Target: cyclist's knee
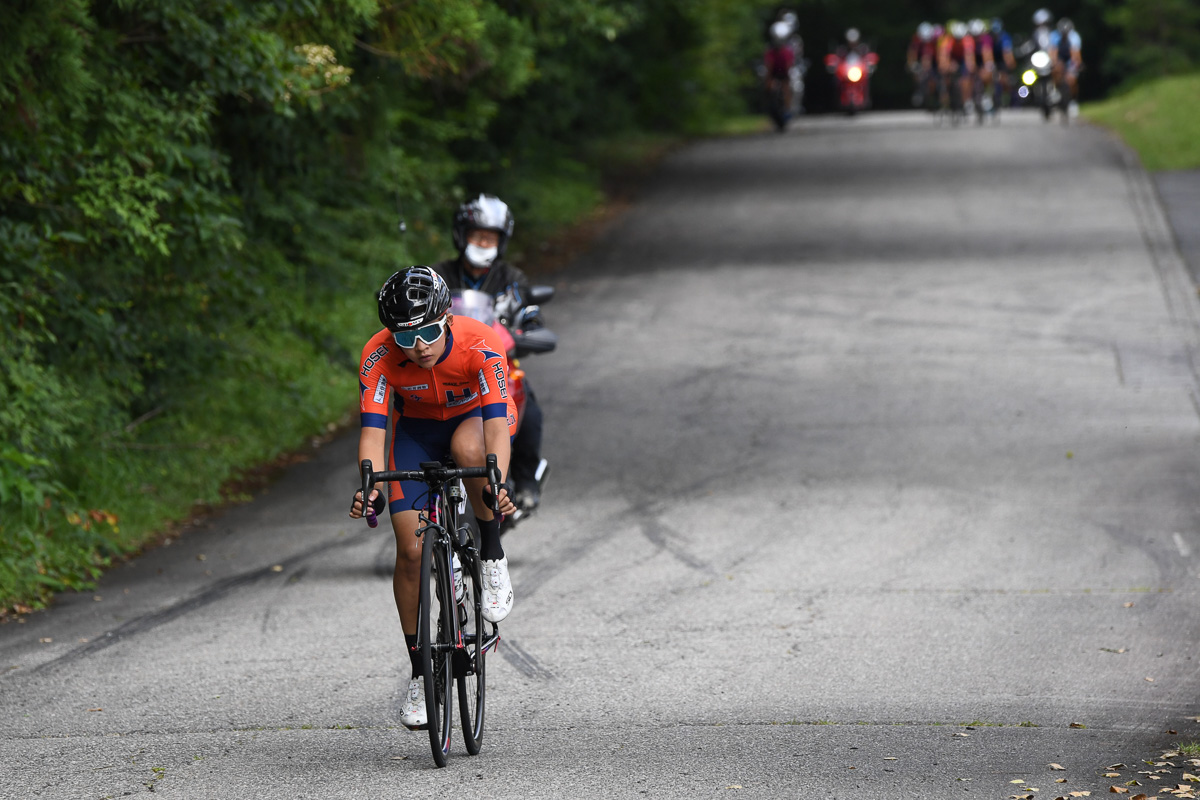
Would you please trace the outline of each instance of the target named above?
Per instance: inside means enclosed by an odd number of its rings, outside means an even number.
[[[393,515],[392,519],[397,548],[397,569],[405,568],[406,570],[419,569],[421,554],[421,541],[415,534],[419,524],[419,511],[405,511]]]
[[[483,465],[485,460],[485,443],[481,429],[478,436],[472,435],[455,436],[452,443],[451,452],[456,462],[461,466],[476,466]]]

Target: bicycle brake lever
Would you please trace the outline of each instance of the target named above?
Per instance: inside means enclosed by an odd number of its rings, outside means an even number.
[[[488,474],[489,487],[491,491],[492,495],[491,509],[495,514],[499,514],[500,503],[499,496],[501,477],[497,461],[497,456],[489,453],[486,457],[486,466]]]
[[[375,528],[378,524],[378,520],[372,505],[368,500],[369,492],[374,483],[372,465],[371,460],[363,460],[361,463],[361,476],[362,482],[361,499],[363,506],[364,516],[370,528]]]

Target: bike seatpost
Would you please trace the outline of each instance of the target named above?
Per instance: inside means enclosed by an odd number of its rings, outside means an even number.
[[[377,517],[373,507],[369,500],[369,494],[374,484],[374,476],[371,461],[364,459],[360,466],[361,470],[362,490],[361,495],[364,515],[370,528],[375,528],[378,524]]]

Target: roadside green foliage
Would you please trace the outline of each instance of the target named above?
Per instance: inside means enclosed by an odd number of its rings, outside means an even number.
[[[1200,169],[1200,110],[1195,101],[1200,95],[1200,73],[1159,79],[1139,85],[1102,102],[1084,105],[1082,112],[1086,119],[1114,130],[1138,153],[1144,167],[1149,170]]]
[[[0,607],[38,606],[59,590],[86,587],[112,559],[137,549],[166,525],[242,490],[221,488],[240,473],[352,418],[358,350],[373,330],[372,291],[396,266],[448,256],[450,212],[469,192],[492,191],[512,199],[524,242],[572,222],[598,202],[604,164],[592,142],[646,130],[695,134],[736,108],[746,51],[757,46],[754,7],[739,0],[414,0],[17,0],[0,10],[0,320]],[[396,229],[402,216],[411,232],[403,239]]]

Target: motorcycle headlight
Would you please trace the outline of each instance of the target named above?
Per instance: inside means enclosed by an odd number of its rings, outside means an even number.
[[[1049,54],[1044,51],[1037,51],[1031,56],[1030,60],[1033,67],[1039,69],[1043,69],[1049,66],[1051,61]]]
[[[858,82],[862,77],[862,69],[856,66],[848,69],[847,76],[851,82]]]
[[[1022,77],[1022,81],[1026,86],[1030,86],[1034,84],[1037,78],[1037,74],[1033,69],[1024,71]]]

